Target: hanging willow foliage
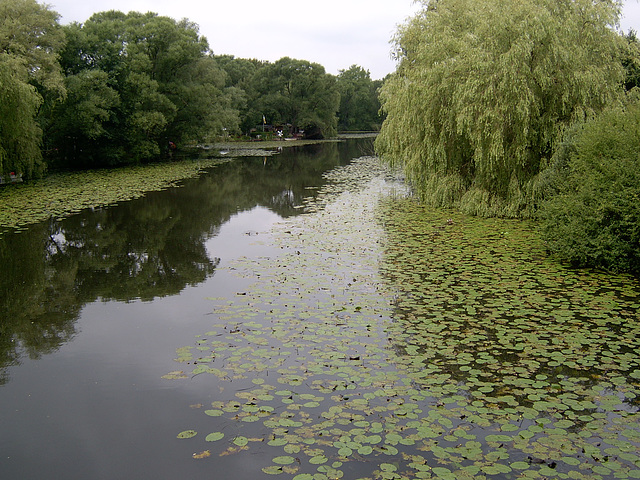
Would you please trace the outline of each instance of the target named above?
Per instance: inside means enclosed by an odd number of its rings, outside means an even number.
[[[404,165],[408,177],[426,202],[438,205],[456,206],[468,213],[489,216],[526,216],[530,214],[530,193],[536,177],[546,166],[563,131],[571,124],[597,113],[617,99],[624,73],[619,58],[621,36],[612,29],[620,15],[621,2],[617,0],[422,0],[423,10],[398,29],[395,40],[398,69],[381,89],[382,106],[388,115],[376,144],[377,152],[392,163]]]

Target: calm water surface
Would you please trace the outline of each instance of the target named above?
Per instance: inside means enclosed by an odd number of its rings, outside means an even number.
[[[0,479],[110,479],[229,478],[212,474],[210,464],[192,461],[185,442],[176,441],[176,434],[202,413],[184,406],[216,397],[209,382],[175,383],[160,377],[175,368],[175,349],[210,327],[211,295],[233,298],[244,285],[223,266],[241,256],[273,255],[260,242],[260,237],[273,223],[300,212],[295,208],[323,182],[322,173],[361,154],[362,142],[350,141],[289,149],[274,157],[237,159],[213,169],[196,179],[185,181],[182,187],[149,194],[144,198],[76,215],[67,219],[36,224],[23,233],[0,236],[0,265]],[[249,478],[260,466],[247,464],[245,473],[234,471],[234,478]]]

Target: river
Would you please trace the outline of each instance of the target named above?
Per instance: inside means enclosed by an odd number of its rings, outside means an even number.
[[[258,242],[275,222],[302,213],[301,202],[325,183],[321,174],[360,155],[367,142],[352,141],[283,149],[280,154],[264,158],[239,158],[218,166],[176,188],[148,194],[142,198],[109,207],[84,211],[61,221],[53,220],[34,225],[22,232],[1,236],[2,252],[0,348],[0,479],[34,479],[201,478],[210,469],[181,454],[176,435],[195,412],[187,407],[210,396],[211,385],[191,383],[175,384],[160,377],[175,368],[175,348],[193,342],[194,335],[210,330],[212,305],[209,297],[235,298],[240,281],[227,267],[235,258],[267,255],[271,249]]]
[[[0,479],[145,479],[204,478],[246,480],[275,476],[295,480],[463,479],[640,479],[640,282],[631,276],[572,269],[548,257],[532,223],[474,217],[426,208],[409,196],[401,177],[364,153],[370,150],[366,139],[287,149],[269,158],[235,158],[175,187],[112,206],[87,210],[62,220],[53,219],[1,237],[0,372]]]

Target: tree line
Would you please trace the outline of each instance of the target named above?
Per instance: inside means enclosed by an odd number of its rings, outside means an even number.
[[[376,150],[391,163],[402,165],[422,200],[432,205],[453,207],[474,215],[539,219],[550,251],[556,252],[575,265],[640,272],[640,105],[638,83],[640,68],[640,48],[634,32],[623,34],[616,30],[623,2],[616,0],[421,0],[423,9],[399,28],[395,37],[395,53],[400,65],[382,87],[381,102],[386,118],[376,142]]]
[[[338,130],[377,130],[382,122],[377,92],[382,82],[372,80],[368,71],[356,65],[331,76],[320,64],[285,57],[273,63],[214,54],[195,23],[185,19],[179,21],[153,13],[111,11],[96,13],[84,23],[60,24],[58,14],[47,5],[31,0],[4,0],[0,5],[0,176],[16,171],[27,178],[39,176],[48,168],[89,168],[130,164],[159,159],[168,152],[169,145],[209,142],[225,136],[248,134],[258,125],[271,124],[287,134],[300,133],[318,138],[334,136]]]

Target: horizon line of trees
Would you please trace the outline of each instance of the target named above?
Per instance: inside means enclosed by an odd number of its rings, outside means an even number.
[[[633,30],[626,35],[616,30],[623,1],[617,0],[419,0],[424,8],[397,30],[395,44],[398,67],[381,89],[381,102],[386,118],[375,144],[377,152],[390,163],[402,166],[422,201],[430,205],[456,208],[473,215],[539,219],[549,249],[575,265],[640,273],[640,45]]]
[[[287,133],[300,133],[317,138],[334,137],[338,130],[379,130],[382,120],[377,92],[383,81],[373,81],[368,71],[355,64],[336,75],[328,74],[320,64],[285,57],[275,62],[238,58],[228,55],[214,55],[195,23],[185,19],[179,21],[153,13],[108,11],[96,13],[83,23],[60,24],[58,14],[47,5],[34,0],[4,0],[0,5],[0,176],[16,171],[28,178],[40,176],[48,168],[90,168],[133,164],[162,158],[168,151],[169,144],[206,143],[231,135],[247,135],[264,121],[287,129]]]

